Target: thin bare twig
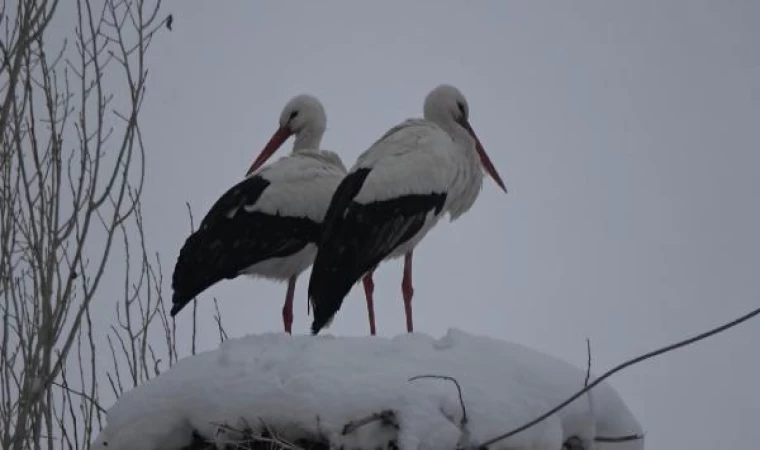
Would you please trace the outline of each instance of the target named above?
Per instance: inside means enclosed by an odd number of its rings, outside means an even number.
[[[222,323],[222,318],[219,310],[217,298],[215,297],[213,298],[214,306],[215,310],[214,317],[217,327],[219,334],[220,343],[228,339],[228,336],[224,327]]]
[[[197,333],[197,298],[193,298],[192,326],[191,354],[194,355],[196,354]],[[190,203],[186,201],[186,206],[190,222],[191,233],[195,232],[194,216],[193,215]]]
[[[95,398],[90,395],[80,391],[78,391],[60,383],[54,381],[52,384],[73,394],[81,397],[88,401],[90,405],[94,406],[98,411],[105,414],[107,411],[101,407],[99,403]]]

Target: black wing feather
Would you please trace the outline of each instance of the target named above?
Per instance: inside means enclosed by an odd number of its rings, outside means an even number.
[[[244,207],[254,205],[269,185],[269,181],[259,176],[253,176],[242,181],[230,189],[214,204],[201,223],[199,229],[188,238],[181,250],[175,266],[172,281],[173,294],[171,316],[175,315],[195,297],[209,287],[221,280],[235,278],[247,267],[270,258],[287,256],[299,251],[311,242],[317,243],[320,233],[320,224],[305,217],[293,217],[246,211]]]
[[[361,169],[350,174],[342,181],[332,199],[323,226],[323,233],[309,282],[308,293],[314,312],[312,333],[317,334],[335,315],[353,286],[362,276],[376,266],[395,249],[410,239],[422,228],[429,213],[440,214],[446,199],[446,193],[435,193],[420,195],[409,195],[362,205],[354,201],[371,169]]]

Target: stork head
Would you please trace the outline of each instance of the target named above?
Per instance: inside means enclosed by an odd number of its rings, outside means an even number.
[[[318,147],[326,127],[326,114],[323,106],[317,97],[305,94],[293,97],[284,107],[280,115],[278,128],[248,170],[247,174],[253,173],[265,163],[282,145],[291,135],[296,135],[294,150],[301,148],[314,148]]]
[[[469,106],[463,94],[454,86],[444,84],[438,86],[427,95],[424,105],[424,118],[443,126],[445,130],[455,126],[463,128],[474,140],[476,151],[483,167],[505,193],[507,192],[505,185],[469,122]]]

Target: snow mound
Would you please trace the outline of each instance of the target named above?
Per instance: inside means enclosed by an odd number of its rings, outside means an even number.
[[[267,425],[292,441],[299,438],[320,438],[330,443],[331,448],[360,449],[392,448],[407,449],[455,449],[459,444],[474,445],[522,425],[560,402],[584,385],[585,371],[552,357],[522,346],[452,329],[440,340],[421,334],[405,334],[392,338],[368,337],[292,336],[282,333],[255,335],[224,342],[218,349],[180,360],[171,370],[122,396],[108,412],[108,423],[95,441],[95,449],[178,450],[191,443],[194,432],[208,439],[221,439],[219,423],[234,427]],[[585,442],[585,449],[593,448],[593,436],[621,436],[641,433],[641,427],[615,391],[608,384],[600,384],[590,397],[583,396],[553,417],[489,448],[560,450],[567,439],[575,435]],[[390,410],[398,427],[377,421],[344,434],[345,425]],[[463,413],[455,384],[449,381],[429,378],[408,381],[412,377],[425,374],[452,376],[460,383],[468,420],[464,430],[460,425]],[[611,444],[597,443],[595,449],[643,450],[643,440]]]

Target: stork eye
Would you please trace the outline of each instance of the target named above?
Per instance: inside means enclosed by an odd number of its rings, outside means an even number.
[[[298,114],[298,110],[296,110],[291,113],[289,117],[289,121],[292,121]]]
[[[457,106],[461,114],[464,116],[466,115],[465,108],[464,104],[461,102],[457,102]]]

